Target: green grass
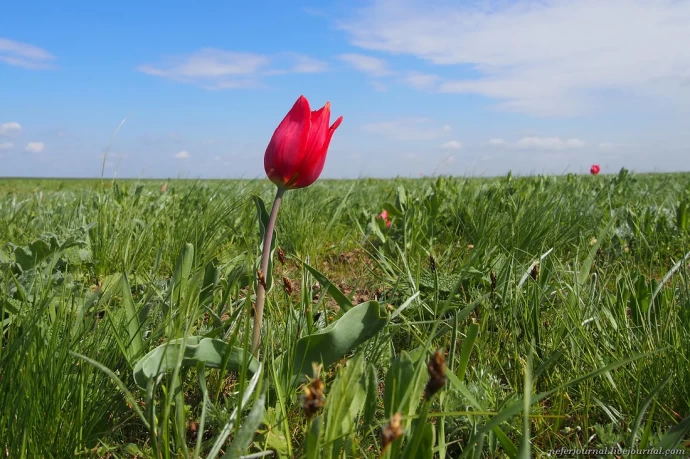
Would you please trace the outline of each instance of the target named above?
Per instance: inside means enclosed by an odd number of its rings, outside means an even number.
[[[288,255],[284,263],[273,257],[273,284],[265,306],[262,346],[258,362],[249,355],[256,264],[260,254],[259,218],[252,196],[260,196],[269,210],[275,189],[266,181],[170,181],[162,192],[163,181],[0,179],[0,453],[12,458],[55,457],[233,457],[273,450],[274,457],[380,457],[382,432],[394,413],[401,412],[404,434],[384,451],[386,457],[538,457],[556,448],[685,448],[690,427],[690,254],[690,174],[636,175],[623,170],[618,175],[468,179],[321,181],[306,189],[286,192],[277,221],[277,245]],[[325,405],[310,418],[303,410],[303,382],[317,359],[324,359]],[[438,348],[446,356],[446,382],[434,396],[426,397],[427,363]],[[389,229],[376,216],[385,208],[393,222]],[[165,354],[167,369],[154,366]],[[293,285],[291,294],[284,290],[284,277]]]

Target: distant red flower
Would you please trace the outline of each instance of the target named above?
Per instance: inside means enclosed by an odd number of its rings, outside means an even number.
[[[600,171],[600,166],[597,164],[595,164],[591,166],[590,170],[590,174],[593,175],[598,175]]]
[[[377,217],[377,219],[381,219],[384,220],[386,228],[388,228],[390,227],[392,223],[390,219],[388,218],[388,214],[386,210],[384,209]]]
[[[266,150],[264,160],[265,170],[269,179],[279,187],[286,189],[294,189],[306,187],[315,182],[323,170],[329,145],[333,134],[343,120],[341,115],[329,128],[330,110],[330,102],[326,103],[324,107],[315,111],[311,111],[309,103],[305,96],[300,97],[275,131]]]

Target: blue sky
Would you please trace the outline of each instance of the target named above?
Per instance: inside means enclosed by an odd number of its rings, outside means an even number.
[[[469,175],[586,172],[592,163],[600,163],[604,172],[616,172],[621,166],[638,171],[690,170],[690,47],[686,46],[690,24],[690,1],[684,0],[483,0],[460,2],[432,0],[282,1],[246,2],[209,1],[195,6],[186,1],[68,2],[28,1],[5,4],[0,15],[0,176],[100,177],[104,151],[120,122],[126,118],[112,144],[105,171],[106,176],[132,177],[251,178],[264,176],[262,156],[274,129],[301,93],[317,108],[330,100],[334,118],[342,114],[345,120],[334,136],[323,177]]]

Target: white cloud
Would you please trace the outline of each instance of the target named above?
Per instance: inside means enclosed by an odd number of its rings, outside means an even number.
[[[620,148],[622,145],[616,143],[610,142],[603,142],[598,144],[598,146],[600,150],[607,151],[611,151]]]
[[[497,147],[503,147],[519,149],[556,150],[561,150],[578,149],[583,147],[587,144],[583,140],[576,138],[563,139],[559,137],[544,137],[531,136],[521,138],[513,142],[509,142],[501,138],[495,138],[489,139],[488,144]]]
[[[446,142],[441,145],[441,148],[446,149],[461,149],[462,147],[462,143],[459,143],[461,142],[455,140],[451,140],[451,141]]]
[[[25,146],[24,151],[28,153],[39,153],[43,151],[45,147],[45,146],[44,142],[30,142]]]
[[[5,142],[0,141],[0,150],[8,150],[13,148],[14,147],[14,143],[5,141]]]
[[[284,52],[270,58],[271,63],[275,65],[275,68],[269,68],[261,72],[262,75],[270,76],[279,75],[283,75],[291,73],[319,73],[327,71],[329,67],[326,62],[312,58],[302,53],[288,52]]]
[[[424,118],[407,118],[396,120],[376,123],[372,123],[362,126],[362,129],[369,132],[384,136],[390,139],[398,141],[431,140],[444,136],[446,132],[442,127],[438,127],[432,124],[431,120]]]
[[[342,54],[338,56],[339,59],[349,64],[358,71],[365,73],[373,77],[381,77],[391,75],[392,73],[388,68],[387,62],[381,59],[365,55],[353,53],[346,54]]]
[[[541,115],[569,115],[590,111],[601,100],[600,91],[611,89],[630,91],[650,98],[690,100],[690,47],[678,45],[687,41],[690,24],[690,0],[580,0],[576,1],[554,0],[533,1],[527,0],[461,3],[439,0],[432,9],[424,0],[395,1],[391,0],[372,0],[371,5],[349,20],[340,22],[339,27],[348,32],[354,45],[364,49],[399,55],[411,55],[433,64],[445,66],[444,73],[452,75],[438,86],[441,92],[474,93],[497,99],[502,109]],[[476,77],[465,77],[468,65],[480,74]],[[458,69],[457,77],[452,76],[453,69]]]
[[[182,150],[175,154],[175,158],[179,159],[186,160],[190,158],[190,155],[188,151]]]
[[[0,136],[5,137],[15,137],[20,134],[22,129],[21,125],[17,122],[8,122],[6,123],[0,124]]]
[[[256,74],[269,64],[270,60],[265,56],[259,54],[234,52],[211,48],[205,48],[191,54],[168,57],[162,63],[155,65],[143,65],[136,68],[140,71],[147,74],[171,79],[179,82],[197,84],[214,89],[248,87],[257,86]]]
[[[328,65],[326,62],[315,59],[305,55],[299,54],[294,54],[295,63],[293,67],[292,67],[291,71],[295,73],[319,73],[324,72],[328,70]]]
[[[422,72],[409,72],[403,79],[404,83],[405,83],[409,86],[419,89],[428,89],[433,87],[440,79],[439,75],[420,73]]]
[[[530,148],[550,150],[558,150],[582,148],[585,144],[583,140],[575,138],[567,139],[562,139],[559,137],[523,137],[514,144],[518,148]]]
[[[50,69],[55,67],[51,63],[56,57],[45,50],[36,46],[3,38],[0,37],[0,61],[10,65],[28,69]]]
[[[447,132],[451,131],[451,126],[446,124],[446,125],[443,126],[443,130]]]
[[[287,52],[271,56],[254,53],[236,52],[213,48],[204,48],[190,54],[165,57],[160,63],[141,65],[136,69],[149,75],[161,77],[184,83],[197,85],[205,89],[233,89],[258,87],[262,86],[261,76],[280,75],[290,73],[314,73],[326,71],[328,67],[327,63],[312,58],[303,54]],[[274,63],[280,64],[282,68],[271,68]]]

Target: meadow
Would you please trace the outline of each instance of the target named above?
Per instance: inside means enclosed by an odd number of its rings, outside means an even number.
[[[671,451],[666,457],[685,457],[690,446],[690,174],[635,174],[623,169],[618,174],[475,178],[320,180],[308,188],[287,192],[280,207],[271,269],[259,280],[256,269],[274,188],[268,181],[181,181],[0,179],[0,454],[12,458],[122,457],[364,457],[417,458],[544,457],[558,448],[610,448]],[[254,295],[259,281],[268,287],[259,358],[250,354]]]

